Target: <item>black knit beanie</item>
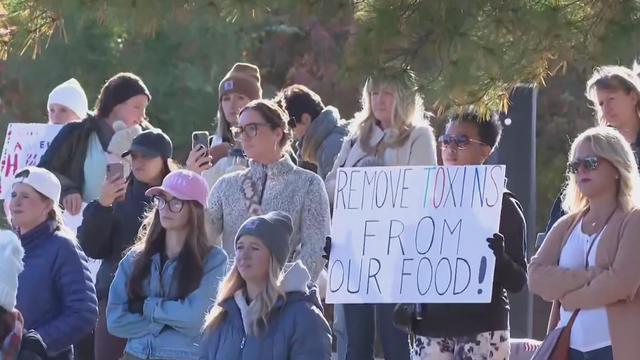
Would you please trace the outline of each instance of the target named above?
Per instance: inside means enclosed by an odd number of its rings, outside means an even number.
[[[118,105],[125,102],[131,98],[138,95],[145,95],[151,102],[151,95],[141,78],[134,74],[130,73],[119,73],[107,81],[103,87],[97,100],[96,107],[97,116],[101,118],[105,118],[109,117],[114,108]]]

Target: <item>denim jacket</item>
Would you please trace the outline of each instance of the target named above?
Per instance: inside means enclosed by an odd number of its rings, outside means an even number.
[[[107,312],[107,324],[109,332],[115,336],[128,339],[125,352],[141,359],[198,359],[199,345],[205,315],[214,302],[219,285],[225,275],[227,268],[227,255],[220,247],[214,247],[205,260],[203,277],[198,288],[182,300],[173,300],[177,287],[173,279],[177,266],[177,259],[168,260],[161,271],[161,254],[155,254],[152,258],[150,277],[145,283],[144,288],[148,297],[145,301],[142,315],[129,312],[128,305],[127,284],[132,272],[136,255],[136,251],[130,251],[120,263],[109,292]]]

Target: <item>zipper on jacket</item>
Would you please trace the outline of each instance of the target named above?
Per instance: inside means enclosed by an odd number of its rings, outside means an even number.
[[[259,200],[259,205],[262,206],[263,198],[265,193],[268,175],[268,166],[266,165],[262,165],[264,169],[264,177],[262,181],[262,187]]]
[[[248,336],[244,335],[241,341],[239,354],[238,355],[238,359],[243,359],[243,351],[246,344],[246,341],[247,337]]]

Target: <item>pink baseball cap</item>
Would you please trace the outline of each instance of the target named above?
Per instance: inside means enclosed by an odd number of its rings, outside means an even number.
[[[191,200],[196,201],[204,207],[207,207],[207,199],[209,190],[208,185],[205,179],[197,173],[185,169],[172,172],[164,178],[161,186],[153,187],[147,190],[145,194],[148,196],[158,195],[162,193],[166,193],[180,200]]]

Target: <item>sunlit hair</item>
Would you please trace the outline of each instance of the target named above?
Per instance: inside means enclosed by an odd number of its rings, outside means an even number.
[[[609,127],[599,126],[588,129],[580,134],[573,142],[569,155],[569,161],[575,159],[577,149],[583,144],[588,144],[596,156],[606,159],[616,168],[619,174],[618,193],[618,202],[621,208],[626,211],[640,204],[640,177],[633,152],[629,144],[619,132]],[[577,185],[576,175],[567,172],[566,189],[564,193],[562,204],[565,211],[569,213],[581,212],[587,209],[590,201],[582,194]]]
[[[175,298],[182,299],[198,288],[204,274],[204,263],[212,247],[208,243],[207,232],[205,226],[205,216],[203,206],[195,201],[185,201],[183,211],[189,211],[188,231],[184,245],[177,258],[178,265],[174,280],[177,287],[176,294],[172,294]],[[156,206],[150,206],[145,216],[137,237],[136,241],[131,250],[136,252],[135,259],[132,272],[128,282],[128,299],[133,300],[139,300],[146,297],[143,289],[143,285],[150,275],[152,259],[153,255],[161,253],[165,250],[165,231],[160,222],[159,211]]]
[[[622,91],[626,94],[633,92],[637,95],[639,100],[636,104],[636,112],[640,114],[640,79],[637,72],[623,66],[617,66],[609,65],[596,68],[590,79],[587,82],[585,95],[590,101],[596,111],[598,121],[600,125],[606,125],[603,113],[598,101],[597,90],[618,91]]]
[[[271,256],[268,278],[265,289],[256,297],[249,307],[251,314],[256,314],[250,323],[250,329],[246,329],[249,334],[257,336],[264,333],[268,326],[269,315],[279,297],[284,297],[285,295],[281,288],[282,272],[283,265],[278,263],[275,258]],[[226,311],[221,305],[226,301],[233,298],[235,293],[246,288],[246,283],[239,272],[235,263],[220,285],[215,305],[206,317],[205,322],[204,330],[209,331],[213,330],[222,324],[226,316]]]
[[[413,128],[418,125],[428,125],[421,98],[418,92],[415,76],[409,69],[395,72],[374,74],[367,79],[363,88],[361,98],[362,109],[356,114],[350,127],[351,133],[358,137],[360,145],[366,152],[372,155],[376,150],[370,145],[370,139],[377,122],[371,106],[371,93],[383,89],[390,89],[394,95],[394,104],[391,115],[392,127],[398,132],[398,136],[392,142],[383,144],[384,147],[401,147],[408,139]]]
[[[222,100],[221,98],[218,109],[217,119],[216,135],[220,138],[222,142],[227,142],[231,144],[235,144],[235,140],[232,132],[231,125],[227,119],[224,113],[222,105]]]

